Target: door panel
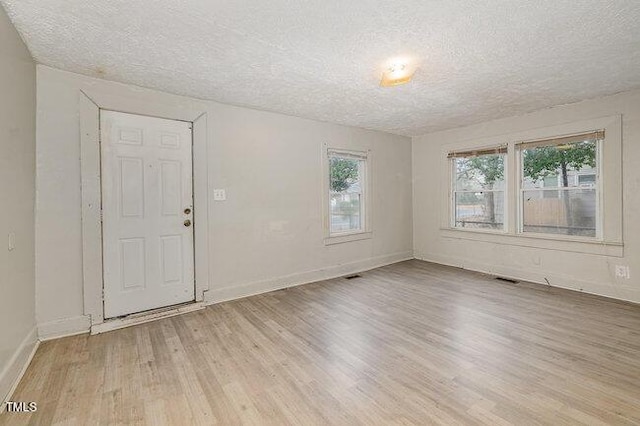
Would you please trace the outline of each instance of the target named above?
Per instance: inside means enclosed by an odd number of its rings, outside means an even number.
[[[144,288],[146,284],[145,275],[146,264],[145,255],[145,240],[142,238],[132,238],[128,239],[120,239],[120,262],[121,272],[120,276],[121,280],[121,290],[127,290],[137,288]]]
[[[104,296],[105,319],[195,300],[193,240],[193,226],[185,226],[186,220],[193,221],[192,156],[191,130],[189,123],[101,110],[102,198],[103,220]]]
[[[161,263],[163,274],[162,283],[166,285],[180,283],[182,278],[183,267],[182,264],[182,236],[179,235],[161,236]]]
[[[131,217],[144,218],[144,160],[141,158],[133,158],[119,157],[120,176],[118,192],[120,195],[120,210],[121,218]]]

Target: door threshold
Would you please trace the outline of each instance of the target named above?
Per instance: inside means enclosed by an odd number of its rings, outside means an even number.
[[[128,315],[125,317],[116,318],[107,320],[100,324],[92,325],[90,334],[94,335],[132,326],[170,317],[200,310],[206,307],[205,302],[190,302],[185,304],[170,306]]]

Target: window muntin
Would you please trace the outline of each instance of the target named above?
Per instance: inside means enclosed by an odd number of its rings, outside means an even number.
[[[505,230],[505,158],[506,148],[498,148],[494,150],[486,150],[478,152],[452,153],[448,155],[452,162],[453,176],[453,192],[452,196],[453,208],[453,226],[458,228]]]
[[[587,134],[552,140],[520,144],[520,232],[525,233],[551,234],[594,238],[599,235],[599,207],[598,162],[599,143],[603,136],[601,131]]]
[[[366,185],[366,153],[345,153],[329,151],[329,228],[331,236],[364,232],[366,231],[365,209]]]

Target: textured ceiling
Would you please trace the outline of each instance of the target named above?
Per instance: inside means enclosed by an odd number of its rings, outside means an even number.
[[[179,94],[321,120],[408,135],[412,135],[479,122],[640,87],[640,0],[478,0],[474,1],[396,0],[232,0],[0,0],[38,62],[62,69]],[[388,60],[402,54],[420,65],[413,82],[403,87],[379,88],[380,75]]]

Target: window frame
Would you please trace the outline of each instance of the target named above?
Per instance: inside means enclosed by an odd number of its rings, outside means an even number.
[[[596,139],[596,168],[595,179],[596,201],[595,224],[596,225],[595,236],[582,236],[536,232],[530,232],[524,231],[524,193],[527,189],[524,188],[523,152],[527,147],[528,141],[513,143],[513,147],[515,159],[515,169],[517,182],[516,195],[517,199],[515,203],[517,206],[516,234],[520,236],[544,238],[551,239],[572,241],[603,242],[603,219],[602,190],[601,167],[602,149],[606,134],[604,129],[574,133],[570,135],[558,135],[548,138],[536,139],[536,142],[542,142],[549,141],[548,146],[554,145],[553,140],[560,138],[598,132],[603,132],[603,137]],[[566,188],[558,187],[540,190],[545,191],[564,190],[562,191],[580,190],[581,188],[577,186],[578,180],[578,174],[575,174],[576,187],[570,187]]]
[[[364,150],[344,149],[335,147],[331,147],[325,144],[323,151],[323,210],[325,234],[324,245],[330,245],[372,238],[371,225],[371,205],[370,201],[371,187],[371,150]],[[361,162],[359,173],[360,185],[360,229],[335,232],[331,231],[331,198],[332,192],[330,186],[331,168],[331,157],[353,159]]]

